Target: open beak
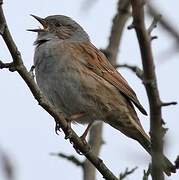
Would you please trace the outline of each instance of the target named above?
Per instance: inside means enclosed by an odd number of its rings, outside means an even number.
[[[48,26],[48,25],[45,19],[42,18],[31,14],[31,16],[35,18],[39,23],[40,21],[40,23],[43,27],[43,29],[39,28],[40,29],[27,29],[27,31],[38,32],[43,32],[47,30]]]

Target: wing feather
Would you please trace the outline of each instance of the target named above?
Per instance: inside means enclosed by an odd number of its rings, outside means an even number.
[[[78,56],[81,55],[86,54],[82,58],[85,63],[86,66],[95,73],[97,74],[113,85],[128,99],[133,102],[136,107],[145,115],[147,115],[147,113],[143,107],[140,103],[135,93],[132,88],[131,88],[127,82],[122,76],[109,62],[105,55],[99,50],[91,43],[87,42],[73,43],[74,47],[75,45],[75,50],[79,49],[78,50]],[[72,45],[72,43],[69,44]]]

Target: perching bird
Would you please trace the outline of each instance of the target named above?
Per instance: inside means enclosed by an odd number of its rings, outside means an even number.
[[[88,35],[79,24],[67,16],[59,15],[55,15],[42,18],[32,15],[37,20],[42,24],[43,28],[30,30],[38,33],[38,36],[34,44],[36,45],[34,59],[35,71],[37,83],[41,90],[51,103],[62,111],[66,118],[73,117],[70,121],[75,121],[84,124],[91,124],[97,120],[101,120],[107,123],[127,136],[136,140],[144,147],[150,155],[150,138],[145,132],[134,109],[134,104],[143,114],[147,114],[137,98],[135,93],[124,78],[121,75],[109,62],[105,55],[91,43]],[[174,166],[165,156],[163,168],[167,175],[175,171]],[[89,126],[88,127],[83,136],[86,136]]]

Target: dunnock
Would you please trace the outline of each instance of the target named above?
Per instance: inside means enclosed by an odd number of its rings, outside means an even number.
[[[37,20],[42,24],[43,28],[35,29],[30,31],[38,32],[38,36],[34,44],[36,45],[34,59],[35,71],[37,83],[44,94],[53,105],[61,109],[67,119],[84,124],[90,124],[83,135],[85,137],[90,126],[94,121],[101,120],[107,123],[127,136],[136,140],[150,153],[150,139],[143,129],[133,106],[135,105],[142,113],[146,115],[146,112],[138,100],[136,94],[121,75],[109,62],[103,53],[99,50],[91,43],[88,35],[80,25],[67,16],[59,15],[55,15],[42,18],[32,15]],[[164,169],[166,174],[170,175],[170,172],[175,172],[174,167],[170,161],[164,156]]]

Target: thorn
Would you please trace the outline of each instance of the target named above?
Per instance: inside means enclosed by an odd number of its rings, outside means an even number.
[[[164,106],[177,105],[177,102],[175,101],[171,102],[161,102],[161,106],[163,106],[164,108]]]
[[[151,36],[151,41],[159,38],[158,37],[158,36]]]
[[[166,124],[164,120],[162,118],[161,120],[161,124],[164,125]]]
[[[167,132],[169,128],[163,128],[162,126],[162,137],[164,137]]]
[[[161,15],[160,13],[159,15],[157,15],[154,17],[152,22],[148,29],[148,34],[150,35],[152,32],[157,26],[157,24],[160,20],[162,16]]]
[[[129,30],[136,28],[135,27],[134,23],[133,23],[126,28]]]
[[[68,131],[66,135],[65,136],[66,141],[67,139],[71,139],[72,135],[72,133],[71,129],[66,130]]]
[[[4,69],[5,68],[10,69],[8,70],[12,72],[16,71],[16,69],[13,62],[9,63],[3,63],[1,60],[0,63],[0,69]]]
[[[178,155],[175,161],[175,168],[178,169],[179,169],[179,155]]]

